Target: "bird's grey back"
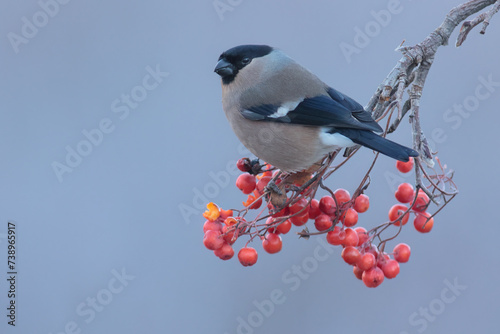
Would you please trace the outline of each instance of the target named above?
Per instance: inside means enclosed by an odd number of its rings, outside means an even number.
[[[253,59],[251,63],[240,71],[232,84],[227,87],[223,87],[223,98],[232,100],[233,101],[226,100],[225,103],[237,104],[240,110],[263,103],[280,105],[285,102],[293,100],[302,100],[307,97],[311,97],[319,95],[326,95],[327,86],[320,79],[279,50],[273,50],[270,54],[263,57]]]

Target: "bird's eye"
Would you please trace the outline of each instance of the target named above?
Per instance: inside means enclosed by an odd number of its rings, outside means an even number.
[[[246,57],[242,59],[241,62],[242,64],[247,65],[249,62],[250,64],[251,59],[247,57]]]

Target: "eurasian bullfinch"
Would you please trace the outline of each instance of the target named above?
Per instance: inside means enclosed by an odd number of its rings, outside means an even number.
[[[320,161],[329,153],[339,148],[349,147],[359,144],[398,160],[408,161],[410,157],[419,156],[416,151],[386,139],[374,133],[383,131],[366,110],[356,101],[323,83],[320,79],[279,50],[266,45],[242,45],[230,49],[222,53],[214,70],[222,78],[222,102],[225,113],[233,130],[242,143],[257,157],[286,172],[294,172],[306,169]]]

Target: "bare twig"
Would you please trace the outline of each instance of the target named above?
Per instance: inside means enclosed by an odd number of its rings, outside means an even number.
[[[495,5],[488,11],[480,14],[475,18],[471,21],[466,21],[463,23],[456,41],[456,46],[458,47],[462,45],[471,30],[480,23],[483,22],[483,26],[479,34],[485,34],[486,29],[493,15],[497,13],[500,9],[500,1],[496,1]]]
[[[491,0],[473,0],[454,8],[449,12],[442,24],[420,43],[413,46],[399,46],[396,50],[402,52],[403,56],[379,86],[367,105],[366,110],[372,111],[374,119],[378,119],[384,112],[391,100],[395,100],[398,105],[399,112],[403,95],[401,89],[403,82],[407,88],[417,72],[422,70],[421,63],[425,61],[431,65],[438,48],[442,45],[447,45],[450,36],[459,23],[468,17],[489,6],[496,2],[495,6],[488,12],[484,14],[483,22],[488,16],[488,21],[499,9],[499,1]],[[400,121],[399,117],[396,121],[398,125]],[[391,131],[395,131],[394,126]]]
[[[500,9],[500,1],[497,0],[497,1],[493,7],[487,12],[486,11],[486,16],[483,22],[483,26],[480,32],[480,34],[485,34],[487,27],[488,26],[490,21],[494,14],[496,14]]]
[[[459,36],[457,37],[456,46],[457,47],[461,46],[467,37],[470,31],[476,26],[480,23],[483,22],[486,16],[486,13],[479,14],[476,18],[471,21],[465,21],[460,29]]]

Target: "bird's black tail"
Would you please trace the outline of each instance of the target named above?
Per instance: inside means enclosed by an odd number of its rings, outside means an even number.
[[[389,140],[374,133],[368,130],[348,129],[337,129],[335,131],[349,138],[357,144],[364,146],[388,156],[401,161],[407,162],[410,157],[416,157],[420,154],[414,150]]]

